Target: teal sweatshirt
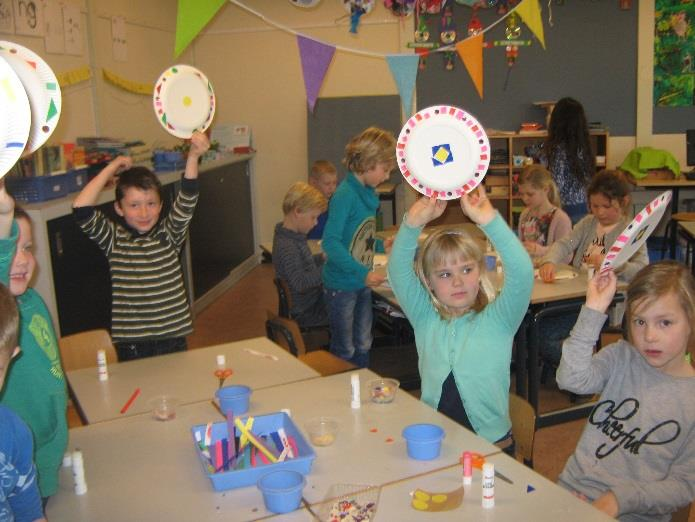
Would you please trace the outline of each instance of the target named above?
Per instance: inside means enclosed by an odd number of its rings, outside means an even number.
[[[450,320],[443,319],[434,307],[428,293],[414,271],[414,259],[421,227],[412,227],[404,220],[395,239],[388,265],[389,281],[401,307],[413,327],[419,359],[419,370],[421,378],[421,399],[436,410],[439,404],[443,382],[453,370],[457,388],[469,419],[477,434],[491,442],[497,441],[509,432],[511,425],[508,408],[510,380],[510,366],[513,338],[528,308],[533,282],[533,267],[528,254],[501,217],[497,215],[490,223],[481,227],[499,253],[504,269],[504,285],[499,295],[480,312],[472,312]]]
[[[365,279],[373,264],[374,251],[383,251],[383,243],[375,238],[376,228],[376,212],[379,205],[379,199],[373,187],[362,185],[352,172],[349,172],[330,200],[328,218],[323,235],[322,248],[327,257],[322,274],[323,281],[326,288],[337,290],[355,291],[365,287]]]
[[[66,384],[60,361],[58,344],[50,315],[40,295],[30,287],[24,294],[16,298],[20,319],[20,331],[19,342],[21,351],[10,364],[0,402],[17,413],[31,429],[34,440],[34,458],[39,479],[39,487],[42,497],[52,496],[58,490],[58,474],[68,441],[67,412],[67,393]],[[9,281],[9,273],[18,238],[18,226],[14,220],[9,238],[0,239],[0,279],[6,286]]]

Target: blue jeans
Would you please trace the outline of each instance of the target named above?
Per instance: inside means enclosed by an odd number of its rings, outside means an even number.
[[[324,289],[328,308],[329,322],[331,332],[330,349],[331,353],[362,368],[369,367],[369,351],[373,342],[372,325],[373,320],[372,305],[372,292],[370,288],[366,287],[355,291],[334,290],[328,288]]]
[[[167,354],[187,350],[187,341],[185,337],[170,338],[154,340],[134,341],[124,341],[114,343],[117,353],[119,362]]]

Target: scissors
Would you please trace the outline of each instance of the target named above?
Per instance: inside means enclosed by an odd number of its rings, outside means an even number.
[[[471,462],[473,467],[482,471],[483,464],[485,463],[485,458],[482,454],[475,452],[471,452]],[[509,484],[513,484],[513,481],[495,469],[495,476]],[[460,459],[461,464],[463,464],[463,455]]]

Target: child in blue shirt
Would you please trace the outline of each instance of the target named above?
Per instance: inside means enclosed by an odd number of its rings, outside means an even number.
[[[369,352],[372,342],[372,301],[371,288],[382,284],[386,277],[372,270],[373,258],[376,247],[376,212],[380,202],[374,188],[386,180],[395,165],[395,139],[393,133],[371,126],[352,139],[346,146],[343,162],[349,172],[331,199],[329,206],[329,216],[324,232],[322,247],[327,256],[322,275],[327,301],[331,334],[330,349],[332,353],[361,367],[367,367],[369,363]]]
[[[484,231],[499,253],[504,269],[504,284],[498,296],[486,272],[483,250],[474,239],[459,230],[442,230],[432,233],[424,242],[418,252],[418,237],[426,224],[442,215],[447,206],[445,201],[422,197],[413,204],[406,215],[395,239],[388,266],[389,281],[401,307],[413,327],[419,360],[422,400],[487,440],[513,453],[509,407],[510,367],[513,339],[528,307],[533,283],[533,267],[526,250],[486,197],[484,189],[480,188],[476,192],[461,197],[461,206],[465,214]]]
[[[36,473],[32,458],[33,451],[32,436],[28,427],[11,409],[0,405],[0,521],[40,521],[44,520]],[[19,352],[18,343],[19,316],[14,297],[4,285],[0,284],[0,391],[2,390],[6,373],[11,360]]]
[[[332,162],[325,160],[316,160],[312,165],[309,177],[309,181],[310,185],[317,189],[329,201],[336,190],[338,177],[336,169]],[[326,209],[318,216],[316,225],[307,233],[307,239],[318,240],[322,239],[324,230],[328,217],[328,210]]]

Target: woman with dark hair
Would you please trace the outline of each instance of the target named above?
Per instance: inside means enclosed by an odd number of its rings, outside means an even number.
[[[548,130],[548,135],[541,152],[541,159],[550,171],[558,187],[563,210],[570,216],[573,225],[587,213],[587,207],[586,190],[591,177],[595,171],[595,158],[591,147],[587,122],[583,107],[578,101],[572,98],[566,97],[559,100],[555,106],[551,115]]]

